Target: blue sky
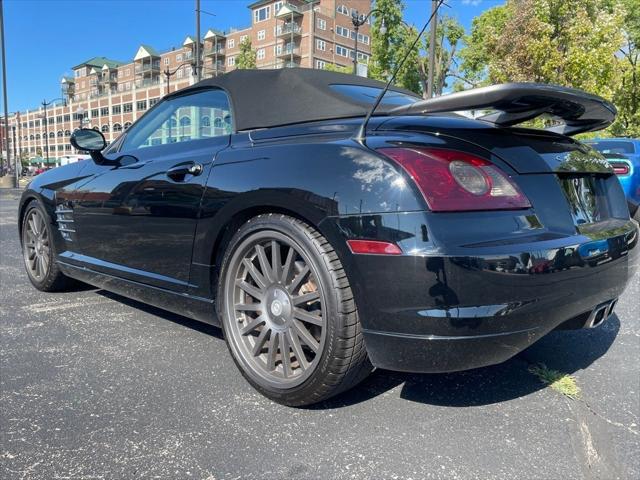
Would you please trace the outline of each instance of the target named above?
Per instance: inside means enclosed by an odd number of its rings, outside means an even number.
[[[128,62],[134,55],[140,43],[146,43],[161,51],[181,44],[185,36],[195,33],[194,0],[4,0],[4,12],[9,104],[10,112],[35,107],[44,99],[51,99],[60,96],[59,81],[62,75],[71,73],[71,67],[94,56],[103,56]],[[201,26],[203,33],[209,28],[225,29],[250,25],[249,0],[201,0],[201,9],[217,16],[202,15]],[[448,7],[443,7],[444,13],[457,18],[468,29],[473,17],[490,7],[504,2],[500,0],[447,0]],[[405,21],[422,26],[430,11],[430,0],[406,0]]]

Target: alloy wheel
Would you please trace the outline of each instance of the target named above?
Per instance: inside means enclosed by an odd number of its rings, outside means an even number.
[[[38,210],[34,208],[27,215],[23,231],[23,251],[26,265],[30,275],[36,280],[40,282],[44,280],[49,270],[51,261],[51,254],[50,241],[44,218]]]
[[[228,331],[237,351],[253,376],[262,383],[278,387],[292,387],[300,384],[311,375],[319,361],[323,350],[326,333],[326,311],[322,288],[312,264],[301,248],[286,236],[274,231],[262,231],[251,236],[240,245],[231,261],[226,288]]]

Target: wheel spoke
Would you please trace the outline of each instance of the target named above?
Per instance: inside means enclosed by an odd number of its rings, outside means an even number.
[[[302,283],[306,277],[310,273],[310,269],[308,265],[305,265],[304,267],[293,280],[291,284],[287,288],[290,293],[296,293]]]
[[[257,288],[242,280],[238,280],[236,283],[237,286],[253,297],[258,300],[262,300],[264,296],[264,292]]]
[[[293,298],[293,302],[294,306],[298,306],[302,304],[314,302],[314,301],[319,300],[320,296],[319,292],[318,291],[314,291],[314,292],[307,293]]]
[[[291,376],[292,372],[290,354],[290,347],[285,332],[281,332],[279,335],[280,350],[281,356],[281,360],[283,368],[283,374],[285,378]]]
[[[236,304],[234,308],[238,311],[251,312],[261,311],[262,307],[261,303],[253,303],[249,304],[243,303],[245,304]]]
[[[272,260],[271,260],[273,276],[274,282],[281,278],[281,272],[282,266],[281,259],[280,244],[275,240],[271,240],[271,254]]]
[[[297,334],[298,333],[290,329],[287,332],[287,336],[289,343],[291,346],[299,365],[302,370],[306,370],[309,365],[308,361],[305,356]]]
[[[296,319],[309,323],[320,326],[324,325],[323,324],[323,320],[319,315],[315,315],[307,311],[300,308],[294,308],[294,312],[293,314]]]
[[[267,351],[267,370],[271,371],[275,370],[275,365],[278,348],[278,335],[272,334],[269,339]]]
[[[266,288],[267,282],[263,276],[260,273],[255,266],[248,258],[243,259],[243,263],[247,269],[251,276],[261,289]]]
[[[314,353],[318,354],[319,345],[318,341],[315,339],[303,324],[296,320],[293,320],[293,325],[295,332],[299,337]]]
[[[46,230],[45,226],[44,219],[40,214],[36,215],[36,216],[38,223],[38,229],[41,236],[43,236],[46,234]]]
[[[254,357],[259,356],[267,338],[267,334],[271,330],[265,326],[267,325],[265,325],[257,338],[252,351]]]
[[[37,236],[39,235],[39,231],[38,231],[36,226],[35,225],[35,215],[32,215],[29,219],[28,224],[32,232]]]
[[[248,320],[247,324],[242,327],[240,331],[241,335],[247,335],[253,331],[260,325],[264,323],[265,321],[263,315],[259,316],[254,319],[248,319]]]
[[[281,280],[284,285],[286,285],[289,279],[291,268],[293,264],[293,260],[295,256],[295,251],[293,247],[289,247],[284,266],[282,270]]]
[[[263,276],[270,282],[274,281],[272,274],[272,270],[270,266],[263,246],[257,244],[255,248],[257,253],[259,262],[262,272]]]

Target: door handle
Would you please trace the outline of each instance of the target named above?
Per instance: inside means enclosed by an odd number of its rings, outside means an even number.
[[[197,176],[201,174],[203,170],[203,166],[199,163],[193,162],[187,162],[189,163],[180,164],[173,167],[169,169],[166,173],[168,177],[176,181],[183,181],[187,174],[188,175]]]

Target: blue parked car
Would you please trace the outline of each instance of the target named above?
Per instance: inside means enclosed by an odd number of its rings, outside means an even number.
[[[640,201],[640,139],[624,138],[610,138],[606,139],[594,139],[586,142],[605,156],[613,167],[623,187],[626,197],[631,200],[636,208]]]

